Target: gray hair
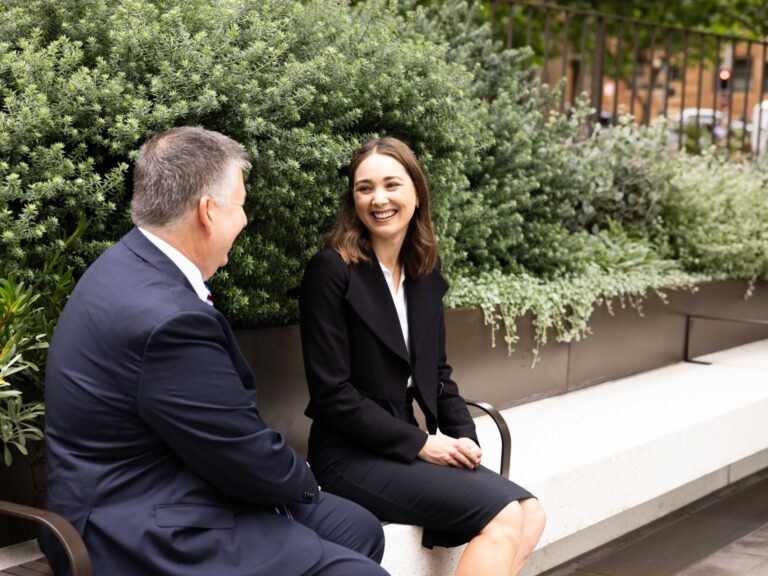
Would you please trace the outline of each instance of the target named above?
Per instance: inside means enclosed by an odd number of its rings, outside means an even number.
[[[208,195],[218,204],[225,203],[231,186],[226,186],[236,175],[235,169],[242,170],[248,166],[250,156],[239,143],[217,132],[191,127],[176,127],[151,137],[139,150],[134,168],[134,189],[131,204],[132,221],[139,226],[164,227],[175,224],[195,207],[203,196]]]

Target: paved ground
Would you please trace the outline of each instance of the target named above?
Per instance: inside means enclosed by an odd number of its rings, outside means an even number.
[[[729,545],[717,551],[691,567],[679,573],[678,576],[768,576],[768,523],[742,538]]]
[[[768,469],[709,496],[644,527],[548,572],[544,576],[768,576]]]

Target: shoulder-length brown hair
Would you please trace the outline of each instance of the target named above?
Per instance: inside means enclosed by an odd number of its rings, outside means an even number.
[[[414,185],[417,198],[417,207],[409,224],[408,231],[400,255],[401,262],[410,275],[415,277],[427,274],[435,268],[438,258],[437,242],[433,231],[430,212],[430,196],[428,183],[415,156],[408,146],[394,137],[382,137],[365,142],[356,152],[348,168],[349,186],[341,201],[337,225],[329,232],[327,239],[329,246],[338,252],[346,264],[372,261],[370,255],[372,251],[369,241],[369,233],[356,214],[354,196],[354,184],[355,174],[360,164],[372,154],[388,155],[398,161],[406,170]]]

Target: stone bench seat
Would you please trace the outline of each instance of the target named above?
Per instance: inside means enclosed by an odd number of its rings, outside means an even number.
[[[510,477],[537,495],[548,513],[548,524],[539,546],[523,574],[536,575],[768,466],[768,339],[701,357],[702,363],[680,363],[501,411],[512,434]],[[462,548],[426,550],[420,546],[421,528],[389,523],[385,527],[387,541],[383,565],[394,576],[446,576],[452,574]],[[476,418],[486,466],[499,470],[501,451],[500,434],[489,416]],[[0,550],[0,570],[39,558],[39,549],[31,542]]]
[[[763,468],[768,466],[768,339],[698,358],[712,364],[680,363],[501,411],[511,431],[511,478],[537,495],[548,514],[548,524],[542,539],[524,574],[529,576],[543,572]],[[451,575],[462,549],[424,549],[420,546],[421,528],[392,524],[385,526],[387,544],[383,564],[394,576]],[[484,417],[477,420],[487,466],[497,467],[499,448],[491,422]]]

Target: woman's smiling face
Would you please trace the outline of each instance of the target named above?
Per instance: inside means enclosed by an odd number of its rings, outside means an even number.
[[[357,216],[369,231],[372,243],[383,242],[398,242],[401,246],[407,234],[409,224],[418,205],[418,201],[414,185],[405,167],[394,158],[383,154],[373,153],[360,163],[354,175],[353,192]]]

